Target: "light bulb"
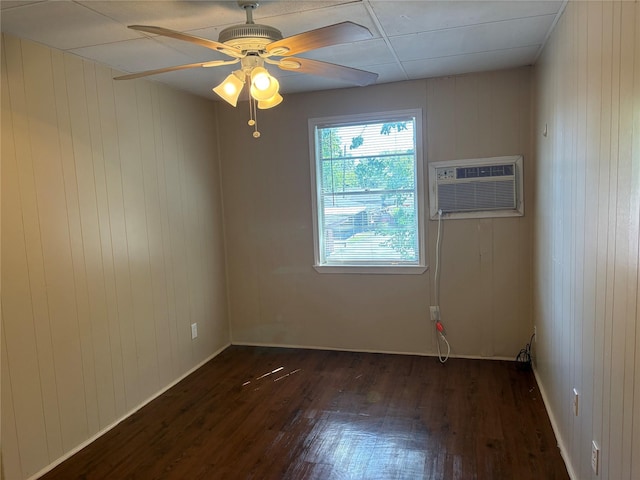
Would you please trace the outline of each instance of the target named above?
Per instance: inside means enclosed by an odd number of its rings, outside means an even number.
[[[253,80],[253,84],[255,88],[261,91],[267,90],[269,87],[271,83],[271,79],[267,73],[259,73],[259,74],[255,76]]]
[[[235,85],[231,83],[225,83],[223,87],[225,93],[230,96],[236,93],[237,91],[237,89]]]
[[[255,100],[262,101],[272,98],[278,92],[279,86],[278,80],[274,77],[272,77],[264,67],[255,67],[251,73],[251,79],[250,94]]]

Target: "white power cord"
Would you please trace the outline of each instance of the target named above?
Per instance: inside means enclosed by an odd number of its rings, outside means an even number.
[[[436,258],[435,279],[434,277],[435,284],[434,288],[435,292],[434,296],[436,305],[438,306],[438,318],[436,321],[436,329],[438,336],[437,340],[438,356],[440,362],[445,363],[449,357],[451,348],[443,332],[444,328],[440,321],[439,308],[440,303],[439,300],[440,265],[442,224],[442,210],[438,210],[438,232],[436,246]],[[441,347],[441,339],[447,345],[447,352],[445,356],[442,356]]]

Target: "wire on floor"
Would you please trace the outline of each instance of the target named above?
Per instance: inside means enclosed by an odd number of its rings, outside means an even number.
[[[535,336],[535,332],[531,337],[529,343],[526,344],[524,348],[520,350],[520,351],[516,357],[516,361],[520,369],[527,370],[531,369],[531,347],[533,340]]]

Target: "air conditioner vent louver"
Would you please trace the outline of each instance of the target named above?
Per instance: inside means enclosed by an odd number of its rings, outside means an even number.
[[[439,209],[449,218],[491,217],[504,216],[523,216],[522,179],[522,156],[505,157],[437,162],[429,165],[430,195],[430,210],[432,219],[437,218]]]

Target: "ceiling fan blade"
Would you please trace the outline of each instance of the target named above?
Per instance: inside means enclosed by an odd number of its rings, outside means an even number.
[[[311,50],[333,45],[358,41],[368,39],[372,37],[371,32],[365,27],[348,21],[305,32],[278,40],[267,45],[266,49],[269,54],[279,56],[287,56],[297,54]]]
[[[163,27],[140,25],[130,25],[128,28],[139,31],[143,31],[148,33],[152,33],[193,43],[222,53],[237,58],[242,58],[244,55],[240,50],[234,47],[215,41],[168,29]]]
[[[374,83],[378,77],[377,73],[370,72],[353,68],[321,61],[314,60],[303,58],[295,58],[289,57],[282,60],[276,63],[281,69],[286,70],[338,79],[343,80],[361,86],[366,86]]]
[[[202,62],[169,67],[159,69],[151,70],[114,77],[114,80],[127,80],[163,73],[180,70],[202,67],[214,67],[216,66],[236,63],[240,60],[226,61],[217,60],[217,61]]]

